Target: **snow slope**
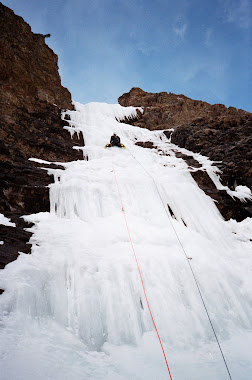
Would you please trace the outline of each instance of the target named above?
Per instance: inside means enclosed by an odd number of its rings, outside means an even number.
[[[67,163],[64,170],[49,170],[56,182],[50,186],[51,212],[27,216],[26,220],[33,222],[32,255],[20,254],[18,260],[8,265],[0,274],[0,287],[6,290],[0,297],[0,371],[2,380],[45,379],[169,379],[168,372],[146,303],[124,218],[115,179],[116,175],[126,217],[152,312],[163,343],[173,379],[180,380],[214,379],[221,380],[229,378],[186,258],[174,230],[178,235],[199,283],[204,299],[227,361],[233,379],[246,380],[251,378],[252,364],[250,352],[252,341],[252,291],[251,218],[240,224],[234,221],[225,222],[211,199],[202,192],[192,178],[187,164],[173,152],[180,149],[170,143],[161,131],[148,131],[116,121],[136,114],[136,108],[98,103],[83,105],[76,103],[76,111],[67,111],[71,118],[70,134],[83,133],[85,143],[83,153],[86,160]],[[127,149],[113,148],[104,149],[114,131],[119,134]],[[211,176],[217,176],[216,170],[206,158],[196,155]],[[152,141],[157,148],[148,150],[135,145],[135,141]],[[163,204],[168,205],[175,216],[169,219]],[[246,190],[238,193],[245,197],[251,196]]]

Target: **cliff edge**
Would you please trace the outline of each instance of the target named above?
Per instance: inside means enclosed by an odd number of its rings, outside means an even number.
[[[4,242],[0,247],[0,269],[16,258],[19,251],[29,253],[30,249],[28,242],[30,234],[24,230],[25,224],[20,216],[26,214],[49,210],[49,197],[48,184],[52,182],[52,178],[36,164],[28,160],[32,157],[54,162],[64,162],[72,160],[82,159],[82,153],[73,149],[73,145],[82,144],[77,139],[71,140],[70,135],[63,127],[69,124],[61,119],[61,109],[73,109],[70,92],[61,85],[61,79],[58,72],[58,57],[46,44],[44,35],[32,33],[31,28],[22,18],[16,15],[12,10],[0,3],[0,99],[0,213],[11,219],[12,222],[16,223],[16,227],[12,227],[0,225],[0,240]]]

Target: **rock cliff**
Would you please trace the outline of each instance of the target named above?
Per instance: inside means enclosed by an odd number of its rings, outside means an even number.
[[[33,157],[49,161],[64,162],[77,159],[82,159],[82,153],[72,149],[73,145],[81,144],[81,141],[71,140],[70,135],[63,127],[69,124],[61,119],[61,109],[73,109],[70,92],[61,85],[61,80],[58,72],[57,55],[46,45],[44,36],[32,33],[30,26],[20,17],[0,2],[0,48],[1,52],[0,61],[0,212],[16,223],[16,228],[0,225],[0,240],[5,242],[0,247],[0,269],[16,258],[19,251],[29,253],[30,248],[27,243],[30,234],[24,230],[25,224],[19,216],[26,214],[49,210],[48,184],[52,181],[45,170],[41,169],[39,164],[32,163],[29,158]]]
[[[252,113],[232,107],[227,108],[220,104],[211,105],[202,101],[193,100],[183,95],[163,92],[159,93],[148,93],[139,88],[132,88],[129,93],[124,94],[117,99],[122,106],[141,106],[145,108],[143,114],[139,113],[137,119],[128,122],[134,125],[152,130],[174,128],[174,132],[166,131],[166,135],[171,138],[171,142],[181,147],[206,156],[213,160],[222,172],[221,176],[222,184],[228,186],[233,191],[238,184],[252,188]],[[210,178],[203,171],[197,171],[192,174],[200,187],[209,195],[218,202],[217,206],[225,219],[233,218],[240,221],[247,217],[252,215],[252,202],[243,203],[230,197],[225,191],[218,191]],[[192,166],[196,165],[190,156],[183,155],[184,159]]]
[[[0,47],[1,51],[0,62],[0,212],[16,223],[16,227],[0,226],[0,240],[5,242],[0,247],[0,269],[16,258],[20,251],[30,253],[28,241],[31,234],[23,229],[27,226],[20,216],[26,214],[49,210],[49,199],[48,186],[52,180],[42,166],[29,160],[33,157],[53,162],[64,162],[83,158],[80,151],[72,149],[73,145],[84,145],[76,136],[72,141],[64,126],[68,125],[67,120],[61,120],[61,109],[73,109],[70,92],[61,85],[61,80],[58,72],[57,55],[45,44],[45,36],[32,33],[30,26],[11,10],[0,3]],[[128,121],[134,125],[151,129],[175,129],[171,137],[172,142],[193,152],[199,152],[216,161],[222,161],[217,164],[222,171],[222,182],[232,189],[237,185],[252,186],[251,149],[252,115],[248,112],[219,104],[211,105],[205,102],[193,100],[185,96],[163,92],[158,94],[148,93],[138,88],[133,88],[130,92],[121,96],[118,102],[124,106],[144,106],[143,114],[139,112],[137,119]],[[246,204],[234,200],[223,191],[218,191],[206,173],[196,172],[192,174],[201,188],[218,202],[218,206],[224,217],[240,220],[252,215],[251,202]],[[184,159],[192,166],[197,168],[197,164],[192,157],[183,155]],[[146,148],[153,148],[150,142],[136,142]],[[48,163],[48,167],[56,166]],[[168,130],[166,135],[171,136]]]

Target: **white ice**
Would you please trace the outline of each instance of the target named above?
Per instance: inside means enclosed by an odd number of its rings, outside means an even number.
[[[18,260],[9,264],[0,274],[0,287],[6,291],[0,296],[0,371],[2,380],[65,379],[169,379],[160,346],[148,310],[126,227],[115,179],[116,175],[126,217],[153,315],[159,331],[174,380],[221,380],[229,378],[200,298],[185,255],[175,233],[175,229],[197,278],[213,324],[221,344],[233,379],[248,380],[252,372],[251,350],[252,338],[252,262],[249,219],[240,224],[234,221],[224,222],[213,201],[201,191],[193,179],[187,164],[174,153],[174,147],[161,131],[150,131],[117,122],[136,115],[136,109],[98,103],[83,105],[75,103],[76,111],[66,111],[71,117],[69,133],[83,134],[85,145],[82,149],[85,160],[65,164],[65,170],[49,170],[56,182],[50,186],[51,212],[28,216],[24,219],[35,223],[31,230],[32,255],[20,254]],[[104,148],[113,132],[118,134],[126,148]],[[156,149],[146,149],[135,145],[135,141],[152,141]],[[168,218],[164,205],[169,205],[173,215]],[[198,160],[207,161],[198,154]]]

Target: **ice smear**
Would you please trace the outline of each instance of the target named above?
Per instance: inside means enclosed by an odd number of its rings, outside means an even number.
[[[186,155],[191,156],[197,161],[201,164],[201,168],[190,168],[190,171],[206,171],[218,190],[224,190],[233,198],[239,198],[243,202],[245,202],[252,199],[251,190],[246,186],[241,186],[243,185],[236,186],[235,190],[232,190],[227,186],[222,185],[220,178],[221,171],[218,167],[214,165],[215,162],[210,160],[209,158],[198,153],[195,153],[184,148],[181,148],[171,143],[171,147],[173,146],[174,151],[180,152]],[[169,141],[171,139],[166,139]]]
[[[236,186],[235,190],[232,190],[227,186],[222,185],[220,177],[221,170],[216,166],[215,167],[215,162],[210,160],[209,158],[198,153],[195,153],[184,148],[179,147],[171,143],[171,137],[167,138],[163,133],[163,131],[156,131],[151,138],[145,141],[152,141],[156,145],[158,149],[162,150],[162,154],[166,152],[171,155],[171,149],[175,152],[180,152],[188,156],[192,156],[194,160],[198,161],[201,166],[200,168],[196,168],[188,167],[190,172],[197,171],[206,171],[209,176],[218,190],[224,190],[233,198],[237,198],[241,201],[245,203],[252,199],[252,194],[250,189],[246,186],[241,186],[243,185]],[[167,142],[170,142],[170,146],[171,147],[167,148]],[[186,165],[186,164],[182,159],[181,161]]]
[[[40,159],[34,158],[29,158],[30,161],[44,164],[48,164],[48,165],[52,164],[52,162]]]
[[[174,380],[221,379],[228,377],[186,260],[161,202],[153,181],[140,165],[144,166],[155,180],[165,205],[169,205],[174,215],[172,221],[194,269],[212,320],[234,378],[248,380],[252,370],[248,347],[252,345],[252,293],[251,272],[252,268],[251,243],[247,237],[243,239],[232,231],[237,228],[244,232],[246,225],[224,222],[213,201],[200,190],[191,176],[186,163],[175,156],[174,145],[169,143],[162,131],[150,131],[115,121],[134,114],[135,109],[95,103],[84,105],[75,103],[77,111],[68,111],[71,117],[71,127],[83,134],[85,141],[84,153],[90,160],[67,163],[65,171],[55,170],[55,183],[50,186],[51,212],[27,216],[26,220],[35,223],[31,228],[32,255],[21,254],[15,262],[9,264],[0,274],[0,288],[6,289],[0,298],[0,371],[4,379],[124,379],[167,379],[168,375],[164,360],[148,311],[126,229],[115,182],[113,169],[117,176],[128,222],[152,311],[162,339]],[[118,148],[104,149],[114,131],[119,134],[126,150]],[[133,144],[137,141],[154,141],[155,146],[166,150],[167,156],[156,150],[144,149]]]
[[[10,219],[6,217],[2,214],[0,212],[0,225],[8,226],[12,227],[16,227],[16,224],[12,222],[11,221]]]

